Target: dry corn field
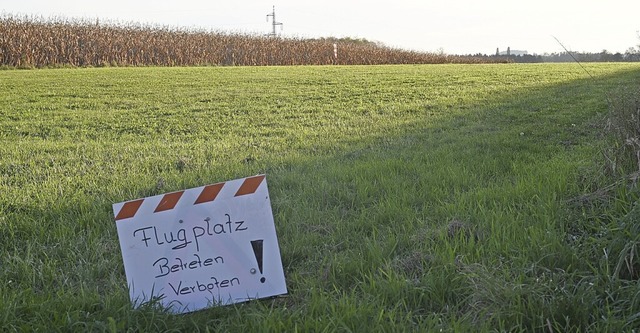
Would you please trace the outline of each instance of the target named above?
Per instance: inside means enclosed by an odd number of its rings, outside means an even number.
[[[405,64],[464,63],[478,63],[488,61],[486,59],[409,51],[380,46],[375,44],[337,41],[337,58],[334,53],[334,40],[326,39],[273,38],[255,35],[193,30],[135,24],[101,24],[84,20],[75,20],[60,18],[46,19],[5,15],[0,18],[0,66],[23,68],[73,66],[81,67],[94,66],[193,66],[201,65],[228,66],[303,65],[327,65],[332,64],[349,65]]]

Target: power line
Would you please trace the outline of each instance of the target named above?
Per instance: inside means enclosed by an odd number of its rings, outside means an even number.
[[[272,32],[267,36],[276,37],[277,35],[276,30],[276,26],[280,26],[282,31],[283,23],[279,22],[276,21],[275,6],[273,6],[273,10],[271,14],[267,14],[267,23],[269,20],[270,15],[272,18]]]
[[[571,57],[589,76],[593,79],[595,79],[595,78],[574,56],[560,41],[559,39],[552,35],[552,36],[561,46]]]

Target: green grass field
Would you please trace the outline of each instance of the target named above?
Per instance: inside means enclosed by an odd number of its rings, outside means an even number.
[[[640,66],[628,64],[585,64],[593,79],[576,64],[536,65],[452,65],[328,67],[120,68],[0,71],[0,331],[190,331],[274,332],[289,331],[547,331],[630,331],[640,326],[640,284],[619,274],[619,254],[612,253],[608,241],[639,196],[637,188],[617,186],[611,200],[578,200],[616,180],[602,172],[603,153],[610,142],[603,128],[610,101],[621,87],[639,86]],[[289,295],[175,316],[151,306],[131,309],[111,204],[118,202],[259,174],[267,175]]]

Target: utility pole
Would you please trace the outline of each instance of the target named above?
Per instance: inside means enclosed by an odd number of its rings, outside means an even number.
[[[283,23],[279,22],[276,21],[275,8],[275,6],[273,6],[273,10],[271,14],[267,14],[267,23],[269,20],[270,15],[272,18],[272,33],[270,34],[268,34],[268,36],[275,37],[277,36],[276,31],[276,26],[280,26],[282,31],[282,29]]]

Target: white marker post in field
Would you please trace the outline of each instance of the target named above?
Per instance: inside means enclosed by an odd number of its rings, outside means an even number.
[[[288,293],[285,280],[265,176],[261,175],[115,204],[113,208],[131,300],[135,307],[150,302],[157,302],[174,313],[185,313],[213,306],[225,305]]]

